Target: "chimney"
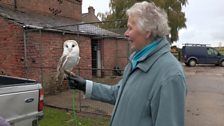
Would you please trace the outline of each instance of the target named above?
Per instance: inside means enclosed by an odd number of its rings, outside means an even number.
[[[89,6],[88,9],[88,13],[91,14],[95,15],[95,9],[91,6]]]

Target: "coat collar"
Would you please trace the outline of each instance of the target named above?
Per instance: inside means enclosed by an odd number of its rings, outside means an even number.
[[[161,56],[166,53],[170,51],[170,45],[168,41],[167,42],[166,38],[165,38],[161,39],[161,40],[157,46],[152,52],[145,56],[140,59],[138,64],[137,65],[135,69],[138,68],[145,72],[147,72],[158,59]],[[129,60],[132,59],[133,55],[134,57],[134,52],[130,57]]]

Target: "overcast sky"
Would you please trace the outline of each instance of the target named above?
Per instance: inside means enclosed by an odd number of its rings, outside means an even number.
[[[198,43],[211,44],[211,46],[219,46],[221,42],[222,44],[220,45],[224,46],[224,0],[188,0],[188,5],[184,9],[186,16],[187,20],[186,24],[188,29],[184,29],[179,32],[179,39],[178,44],[185,43]]]
[[[110,0],[83,0],[82,5],[82,13],[87,13],[88,12],[88,8],[89,6],[93,6],[95,9],[95,14],[97,14],[99,12],[103,13],[107,11],[109,11],[109,4]]]
[[[212,46],[219,46],[220,44],[224,47],[224,0],[188,0],[188,4],[184,9],[184,11],[186,15],[187,20],[186,24],[188,29],[184,29],[180,30],[179,35],[179,39],[177,43],[178,46],[181,46],[183,42],[184,43],[196,43],[209,44]],[[96,14],[99,12],[104,12],[109,11],[109,1],[111,0],[83,0],[83,4],[82,9],[83,13],[89,12],[88,11],[88,6],[93,6],[95,9]]]

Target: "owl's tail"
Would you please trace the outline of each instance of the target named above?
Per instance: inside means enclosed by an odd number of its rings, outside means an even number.
[[[56,84],[56,85],[59,89],[62,88],[63,84],[64,76],[64,72],[62,71],[58,71],[55,78]]]

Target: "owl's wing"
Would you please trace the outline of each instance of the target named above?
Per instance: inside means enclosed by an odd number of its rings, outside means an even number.
[[[60,86],[61,86],[64,79],[64,70],[63,66],[67,60],[67,56],[66,55],[62,55],[60,58],[57,68],[56,81],[57,85]]]
[[[79,55],[76,63],[76,65],[78,65],[81,57]]]
[[[67,56],[66,55],[62,55],[59,60],[57,67],[57,71],[59,72],[60,71],[65,60]]]

